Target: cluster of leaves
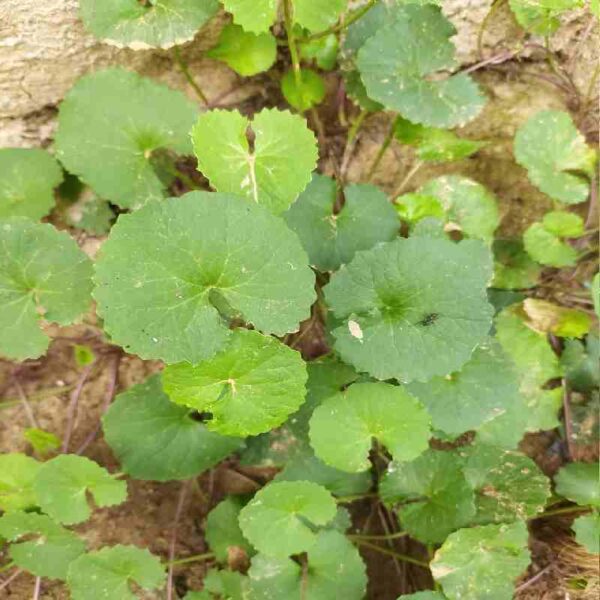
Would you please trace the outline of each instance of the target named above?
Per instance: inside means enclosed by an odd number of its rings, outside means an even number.
[[[525,433],[557,428],[563,385],[590,397],[598,386],[598,339],[590,331],[594,321],[587,313],[518,293],[536,287],[544,266],[569,267],[581,257],[569,241],[586,234],[582,218],[563,207],[587,201],[597,158],[566,112],[546,111],[536,114],[517,131],[513,152],[533,184],[558,204],[518,240],[494,239],[500,221],[497,198],[480,183],[456,174],[434,178],[413,192],[391,198],[371,183],[345,184],[317,172],[317,142],[301,113],[325,98],[322,71],[336,66],[338,48],[347,91],[364,113],[385,109],[394,113],[392,137],[413,149],[419,161],[460,161],[479,151],[487,142],[463,138],[451,130],[477,117],[487,100],[474,79],[455,70],[453,27],[435,3],[370,2],[347,13],[346,0],[283,0],[283,23],[293,65],[280,82],[285,99],[296,111],[265,108],[250,118],[231,110],[201,111],[182,94],[123,69],[107,69],[80,78],[61,105],[54,156],[42,150],[0,149],[0,354],[16,361],[41,356],[48,349],[47,323],[69,324],[82,317],[94,302],[109,341],[144,359],[162,360],[165,370],[119,394],[103,418],[104,437],[129,477],[166,482],[194,478],[234,453],[242,463],[278,467],[276,478],[250,498],[229,496],[209,513],[204,531],[218,566],[208,571],[202,591],[188,594],[187,599],[364,598],[368,578],[345,505],[347,498],[377,493],[409,536],[436,549],[429,566],[439,589],[413,598],[511,599],[515,580],[529,564],[526,521],[542,514],[551,496],[550,480],[517,448]],[[122,545],[86,552],[85,544],[68,528],[90,517],[89,493],[99,508],[124,502],[127,484],[84,457],[62,454],[41,463],[21,454],[0,455],[0,536],[7,541],[12,562],[37,576],[66,580],[73,598],[132,598],[131,583],[153,590],[164,585],[164,565],[147,551]],[[219,9],[217,0],[80,0],[82,20],[96,37],[132,47],[167,47],[188,40]],[[277,56],[277,1],[223,0],[233,19],[208,54],[246,77],[270,69]],[[596,464],[570,463],[558,473],[555,492],[585,512],[572,525],[579,543],[596,553],[600,525]],[[107,237],[93,264],[67,233],[40,221],[53,207],[53,190],[63,179],[61,166],[88,188],[80,215],[68,223]],[[322,317],[332,351],[329,357],[307,363],[287,342],[305,321]],[[181,156],[193,155],[212,189],[166,198]],[[246,575],[226,568],[230,548],[240,548],[252,559]],[[51,456],[57,442],[32,431],[30,437]],[[547,335],[565,339],[561,358],[549,344]],[[341,40],[336,35],[342,13],[348,26]],[[598,305],[598,275],[592,289]]]

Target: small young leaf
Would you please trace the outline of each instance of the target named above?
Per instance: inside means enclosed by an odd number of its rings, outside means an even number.
[[[484,524],[525,520],[541,512],[550,494],[550,482],[530,458],[518,452],[508,451],[493,447],[477,444],[468,448],[460,450],[460,454],[466,459],[464,472],[468,482],[475,490],[476,517],[473,522]]]
[[[511,524],[482,526],[459,530],[451,534],[436,553],[431,568],[435,581],[441,584],[444,594],[451,600],[512,600],[514,591],[514,581],[526,568],[530,560],[527,544],[528,535],[526,526],[522,521]]]
[[[374,186],[367,184],[352,184],[344,190],[345,202],[338,214],[334,213],[337,191],[334,180],[323,175],[315,174],[310,184],[283,216],[287,224],[298,236],[309,256],[310,264],[322,271],[331,271],[352,260],[357,251],[368,249],[383,241],[391,241],[396,237],[399,229],[399,223],[393,207],[384,193]]]
[[[225,570],[210,569],[206,574],[203,581],[203,592],[208,596],[200,596],[198,600],[213,600],[217,599],[234,600],[244,600],[248,599],[247,592],[249,585],[249,579],[238,572]],[[186,600],[194,600],[195,596],[186,596]]]
[[[573,462],[561,468],[555,478],[556,488],[556,492],[572,501],[582,505],[590,505],[600,509],[600,500],[599,473],[600,466],[598,462],[592,463]]]
[[[344,360],[380,379],[396,378],[400,381],[426,380],[435,375],[445,375],[460,368],[470,357],[473,350],[488,334],[493,310],[487,301],[485,289],[491,277],[491,255],[479,240],[466,240],[457,244],[448,240],[427,238],[402,238],[356,254],[351,263],[334,275],[325,290],[325,296],[336,317],[344,320],[334,331],[335,348]]]
[[[469,430],[477,429],[484,423],[506,412],[508,408],[519,404],[519,382],[512,362],[506,355],[498,343],[491,339],[477,347],[471,358],[459,371],[445,377],[437,376],[424,383],[416,382],[409,384],[407,390],[423,403],[432,417],[432,427],[451,435],[457,436]]]
[[[574,338],[578,338],[582,337],[588,333],[592,325],[592,319],[588,314],[578,310],[557,305],[545,300],[533,298],[526,298],[523,303],[523,307],[528,319],[527,325],[536,331],[543,333],[552,333],[560,337]]]
[[[229,344],[215,356],[196,365],[183,363],[167,366],[163,378],[165,390],[173,401],[213,415],[206,425],[209,430],[225,435],[243,436],[260,434],[281,425],[287,417],[298,409],[304,400],[307,375],[305,365],[299,353],[275,339],[253,331],[238,329],[231,333]]]
[[[134,600],[138,597],[131,592],[130,586],[133,581],[143,589],[148,590],[158,589],[163,585],[165,578],[164,568],[159,559],[151,554],[148,550],[130,546],[117,545],[119,546],[107,547],[83,555],[71,563],[68,574],[68,584],[72,600],[97,600],[101,598],[105,600]]]
[[[576,128],[571,118],[566,112],[556,111],[541,111],[530,118],[516,133],[514,144],[515,158],[520,165],[527,169],[529,178],[534,185],[552,198],[566,204],[577,204],[586,200],[589,192],[589,177],[593,171],[596,160],[596,152],[587,145],[583,136]]]
[[[305,62],[314,61],[319,68],[326,71],[330,71],[335,67],[337,60],[339,45],[338,39],[336,35],[332,34],[315,39],[307,41],[300,46],[300,56]]]
[[[239,523],[243,534],[258,551],[269,556],[281,558],[309,550],[318,541],[313,526],[326,525],[336,516],[336,504],[333,497],[326,489],[314,483],[303,481],[289,482],[285,481],[271,483],[259,491],[254,497],[240,512]]]
[[[401,462],[395,461],[390,464],[381,482],[380,491],[383,501],[389,504],[401,504],[397,509],[403,528],[412,536],[425,543],[441,543],[453,531],[470,523],[471,518],[475,515],[474,494],[463,473],[461,460],[455,453],[429,450],[411,462]]]
[[[318,153],[314,135],[308,128],[304,119],[287,111],[280,111],[276,109],[266,109],[255,115],[252,122],[238,112],[214,110],[201,114],[191,134],[198,162],[198,168],[210,181],[217,191],[238,194],[255,203],[261,204],[275,214],[285,211],[308,184],[316,164]],[[247,134],[249,127],[254,134],[253,147],[249,145]]]
[[[76,344],[73,348],[73,351],[76,364],[80,367],[84,367],[93,363],[96,357],[93,351],[89,346]]]
[[[344,392],[339,393],[325,401],[314,410],[310,423],[310,440],[316,455],[326,463],[338,469],[352,473],[363,471],[371,467],[368,457],[374,437],[383,444],[397,461],[408,461],[417,457],[427,448],[430,435],[429,425],[430,417],[422,405],[402,388],[385,383],[359,383],[351,386]]]
[[[256,600],[287,599],[292,600],[303,598],[307,600],[331,600],[335,598],[346,600],[360,600],[365,597],[367,580],[365,566],[356,548],[338,531],[323,531],[318,534],[316,541],[308,551],[307,565],[304,569],[298,562],[284,557],[271,557],[260,554],[254,558],[248,574],[250,578],[252,598]]]
[[[0,509],[7,512],[32,508],[37,504],[35,494],[33,490],[33,485],[41,466],[39,462],[23,454],[13,453],[0,454]]]
[[[492,287],[502,289],[512,289],[529,288],[535,286],[539,278],[541,267],[534,261],[529,256],[525,250],[523,244],[520,240],[509,240],[499,239],[494,241],[493,247],[495,262],[495,267],[494,278],[492,282]]]
[[[555,235],[560,237],[575,238],[584,234],[584,221],[580,216],[574,213],[565,211],[552,211],[545,214],[542,220],[544,228]]]
[[[578,340],[568,339],[564,340],[564,348],[560,360],[565,373],[565,378],[570,388],[578,392],[587,393],[591,391],[596,387],[600,387],[600,370],[597,368],[600,363],[600,339],[597,333],[592,333],[586,337],[585,344]]]
[[[190,410],[171,403],[162,389],[160,375],[154,375],[143,383],[133,386],[118,396],[102,419],[105,439],[121,463],[124,471],[136,479],[162,481],[190,478],[210,468],[240,447],[242,440],[226,437],[208,431],[205,424],[197,421]]]
[[[575,540],[589,552],[593,554],[600,554],[600,515],[596,512],[592,514],[581,516],[575,519],[572,528],[575,533]]]
[[[395,201],[396,209],[402,220],[407,221],[411,226],[425,218],[432,217],[444,219],[445,215],[445,211],[441,203],[436,197],[419,193],[410,193],[398,197]]]
[[[50,225],[35,223],[23,217],[16,217],[0,222],[0,246],[3,250],[0,256],[0,354],[12,359],[21,360],[38,357],[46,351],[50,339],[39,329],[41,319],[63,325],[71,324],[89,307],[90,301],[92,265],[88,258],[65,232],[60,232]]]
[[[455,66],[454,47],[449,38],[455,33],[455,29],[438,8],[430,5],[407,5],[400,8],[397,18],[378,31],[376,35],[368,39],[359,51],[357,63],[369,97],[381,103],[388,109],[397,111],[414,123],[420,123],[435,127],[452,127],[466,123],[478,115],[486,102],[477,85],[468,75],[459,74],[441,79],[434,76],[441,71],[451,70]]]
[[[319,104],[323,101],[326,92],[324,80],[318,73],[310,69],[301,69],[298,76],[299,82],[297,80],[297,76],[292,68],[283,77],[281,81],[281,86],[282,92],[287,102],[298,111],[303,112]]]
[[[61,526],[45,515],[21,512],[11,512],[0,517],[0,536],[11,542],[9,556],[16,566],[27,571],[36,576],[65,580],[69,564],[85,551],[85,543],[74,534]],[[16,542],[26,536],[26,541]]]
[[[151,203],[131,215],[122,215],[102,248],[96,264],[96,289],[94,293],[106,330],[116,343],[144,358],[160,358],[169,363],[187,361],[193,364],[213,356],[224,347],[230,334],[228,323],[233,317],[240,316],[264,332],[280,335],[297,329],[298,323],[309,316],[309,308],[314,298],[314,276],[308,265],[308,259],[297,238],[282,221],[260,207],[230,195],[201,192],[191,192],[180,198]]]
[[[276,61],[277,47],[276,40],[270,32],[257,34],[246,31],[238,25],[228,24],[222,30],[217,45],[206,52],[206,56],[222,61],[242,76],[251,76],[268,70]]]
[[[168,48],[192,40],[197,31],[212,17],[217,13],[219,6],[218,0],[149,0],[145,1],[133,0],[104,0],[99,3],[95,0],[80,0],[80,15],[87,29],[96,37],[120,47],[125,46],[137,50],[152,47]]]
[[[0,151],[0,219],[11,217],[26,217],[34,220],[38,220],[49,213],[54,203],[53,189],[63,180],[63,172],[57,161],[46,151],[38,149],[3,148]]]
[[[61,444],[61,439],[52,433],[38,428],[29,428],[24,431],[23,437],[30,443],[34,450],[34,451],[43,456],[48,454],[54,450],[58,449]]]
[[[546,229],[542,223],[533,223],[525,232],[523,238],[525,249],[532,259],[541,264],[551,266],[558,268],[573,266],[577,259],[577,251],[554,234]]]
[[[115,479],[103,468],[96,463],[84,457],[68,454],[58,456],[43,464],[34,482],[34,489],[38,503],[44,512],[54,519],[65,524],[74,524],[84,522],[90,515],[90,508],[87,498],[88,491],[92,496],[97,507],[113,506],[122,503],[127,497],[127,486],[126,482]]]
[[[585,6],[583,0],[554,0],[550,2],[543,0],[509,0],[510,7],[518,23],[524,28],[537,35],[544,36],[550,36],[560,27],[560,15],[567,11]]]
[[[241,548],[249,555],[253,555],[253,548],[244,537],[240,528],[238,521],[239,513],[245,504],[238,498],[229,496],[210,511],[207,517],[205,529],[205,536],[209,546],[219,561],[226,562],[228,557],[228,549],[235,546]]]
[[[494,233],[499,223],[499,216],[495,197],[482,185],[465,177],[454,175],[449,175],[440,177],[429,182],[419,190],[420,193],[439,199],[447,214],[447,219],[452,223],[458,226],[466,237],[481,239],[488,243],[492,242]]]
[[[266,32],[274,21],[277,15],[278,0],[221,0],[226,11],[232,13],[234,22],[242,27],[245,31],[257,33]]]
[[[58,130],[56,136],[57,156],[68,170],[93,188],[100,196],[125,208],[137,208],[149,200],[163,198],[165,186],[153,169],[151,159],[153,151],[166,148],[182,154],[189,154],[191,150],[188,134],[197,114],[196,107],[183,94],[123,69],[113,68],[86,75],[79,79],[60,106]]]

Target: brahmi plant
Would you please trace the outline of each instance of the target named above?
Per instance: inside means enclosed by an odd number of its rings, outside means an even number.
[[[498,239],[499,212],[495,196],[481,184],[459,174],[438,177],[407,193],[413,176],[424,164],[458,161],[474,154],[488,142],[464,138],[452,131],[480,115],[487,95],[467,72],[457,70],[451,38],[456,32],[435,2],[316,0],[222,0],[231,17],[208,55],[246,77],[266,71],[277,61],[291,65],[280,80],[283,99],[250,115],[212,107],[175,47],[175,56],[200,102],[135,73],[115,68],[84,75],[61,102],[53,150],[0,149],[0,354],[14,362],[44,356],[50,344],[46,324],[74,324],[93,307],[107,342],[143,359],[163,361],[162,371],[118,394],[102,418],[103,435],[122,467],[113,474],[47,431],[26,431],[36,455],[0,454],[0,538],[7,575],[27,571],[36,577],[36,595],[44,578],[64,581],[73,600],[125,600],[145,588],[174,599],[173,568],[200,559],[210,564],[199,590],[187,590],[186,600],[361,600],[369,585],[360,549],[387,554],[421,572],[431,589],[400,597],[424,600],[509,600],[530,562],[528,523],[557,514],[570,516],[576,543],[598,554],[600,496],[597,463],[565,461],[552,482],[518,446],[526,433],[556,429],[570,448],[569,396],[575,390],[582,405],[597,400],[599,341],[594,329],[598,305],[598,275],[582,280],[576,305],[539,296],[544,276],[569,273],[595,255],[589,226],[572,206],[587,202],[598,159],[566,111],[540,111],[522,124],[514,140],[514,158],[554,206],[519,239]],[[276,476],[251,497],[230,495],[213,507],[203,527],[210,553],[165,560],[129,544],[89,548],[73,527],[89,519],[93,507],[117,506],[127,498],[127,478],[156,481],[193,480],[228,457],[243,464],[275,467]],[[325,97],[325,72],[340,77],[352,102],[346,152],[352,152],[361,125],[374,113],[386,111],[392,125],[371,172],[391,142],[412,147],[417,162],[391,197],[368,181],[348,182],[345,173],[317,173],[318,143],[305,118]],[[217,0],[80,0],[81,18],[92,35],[120,46],[165,48],[188,41],[221,8]],[[559,3],[509,1],[527,35],[549,35],[560,25],[560,12],[580,6],[577,0]],[[86,190],[77,220],[47,219],[65,171]],[[364,501],[386,512],[388,530],[376,535],[352,523]],[[296,348],[318,328],[324,330],[329,353],[307,362]],[[85,255],[69,232],[77,229],[106,238],[94,262]],[[182,158],[194,155],[203,180],[182,168]],[[79,365],[95,361],[88,347],[76,346]],[[230,559],[233,550],[246,556],[241,566]],[[404,552],[394,544],[411,538]]]

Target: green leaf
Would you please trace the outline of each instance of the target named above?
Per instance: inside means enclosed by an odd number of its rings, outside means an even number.
[[[10,558],[20,568],[25,570],[38,577],[66,580],[68,565],[85,551],[85,543],[74,534],[56,523],[45,515],[21,512],[11,512],[0,517],[0,536],[11,542],[9,553]],[[28,540],[18,542],[24,536]]]
[[[130,546],[117,545],[112,547],[105,547],[97,551],[84,554],[70,564],[68,576],[68,584],[72,600],[96,600],[100,597],[104,600],[135,600],[137,596],[131,592],[130,586],[133,581],[143,589],[148,590],[159,589],[163,584],[165,579],[164,568],[159,559],[151,554],[148,550]]]
[[[303,112],[321,103],[325,97],[326,90],[323,78],[316,72],[310,69],[301,69],[298,75],[292,69],[287,71],[281,80],[281,86],[282,92],[287,102],[298,111]]]
[[[43,464],[34,482],[34,489],[38,503],[44,512],[54,519],[65,524],[73,524],[80,523],[88,519],[91,513],[87,497],[88,492],[93,497],[95,506],[104,507],[117,505],[125,501],[127,497],[127,484],[123,481],[118,480],[96,463],[84,457],[69,454],[58,456]]]
[[[461,138],[454,133],[443,129],[433,128],[413,123],[399,116],[394,123],[394,136],[402,143],[416,147],[417,156],[420,160],[442,162],[456,161],[470,156],[486,145],[486,142]]]
[[[201,412],[209,412],[213,416],[207,423],[207,428],[223,435],[247,436],[262,433],[281,425],[287,417],[298,409],[304,400],[307,375],[305,365],[299,353],[275,339],[253,331],[238,329],[231,333],[229,345],[216,355],[194,366],[187,363],[166,366],[163,379],[165,390],[173,401],[193,408]]]
[[[477,429],[483,424],[506,412],[508,408],[520,404],[519,391],[519,383],[513,364],[496,341],[490,340],[481,344],[474,352],[470,360],[458,371],[444,377],[437,376],[424,383],[418,382],[411,383],[406,389],[424,404],[432,418],[432,427],[451,435],[457,436],[469,430]]]
[[[123,470],[134,478],[144,480],[166,481],[190,478],[212,467],[240,447],[242,440],[226,437],[208,431],[206,425],[196,420],[191,410],[172,404],[162,389],[160,375],[154,375],[143,383],[133,386],[118,396],[102,419],[105,439],[122,465]]]
[[[525,232],[523,238],[525,249],[532,259],[541,264],[551,266],[558,268],[572,266],[576,263],[577,257],[577,251],[554,234],[546,230],[542,223],[533,223]]]
[[[13,453],[0,454],[0,509],[4,511],[11,511],[22,510],[34,507],[37,503],[33,488],[33,484],[41,466],[37,461],[23,454]]]
[[[224,347],[230,334],[228,323],[234,317],[240,317],[264,332],[282,335],[298,328],[298,323],[308,317],[314,296],[314,276],[308,265],[308,259],[296,237],[281,220],[260,207],[233,196],[203,192],[192,192],[182,197],[149,204],[131,215],[122,215],[101,250],[96,265],[96,289],[94,293],[105,329],[115,342],[144,358],[160,358],[169,363],[184,361],[194,363],[211,357]]]
[[[374,437],[383,444],[397,461],[408,461],[417,457],[427,448],[430,435],[429,426],[430,417],[422,405],[401,387],[383,383],[358,383],[328,399],[314,410],[310,423],[310,440],[316,455],[326,463],[338,469],[349,472],[361,472],[371,467],[368,458]]]
[[[320,69],[328,71],[333,70],[336,65],[337,61],[339,45],[338,39],[335,34],[325,36],[305,42],[300,45],[300,56],[302,60],[308,62],[313,60]]]
[[[276,39],[270,32],[257,34],[246,31],[238,25],[228,24],[222,30],[217,45],[206,52],[206,56],[222,61],[242,76],[250,76],[269,70],[276,60],[277,48]]]
[[[310,31],[318,32],[326,29],[337,21],[340,15],[346,8],[348,0],[293,0],[293,13],[294,21]]]
[[[295,231],[309,256],[310,264],[322,271],[336,270],[343,264],[351,261],[357,251],[368,249],[383,241],[391,241],[396,237],[399,229],[398,218],[393,207],[384,193],[374,186],[367,184],[352,184],[344,189],[345,202],[338,213],[334,213],[337,195],[337,188],[334,180],[323,175],[315,174],[310,184],[283,216],[290,228]]]
[[[589,392],[594,388],[600,386],[600,372],[598,365],[600,362],[600,340],[597,334],[592,333],[587,336],[585,345],[579,340],[568,339],[564,340],[564,348],[560,360],[565,373],[565,378],[570,388],[576,391],[584,393]]]
[[[344,320],[334,331],[335,348],[344,360],[380,379],[396,378],[400,381],[426,380],[435,375],[445,375],[460,368],[470,357],[473,350],[488,334],[493,308],[487,302],[485,289],[491,277],[491,256],[481,241],[469,240],[456,243],[443,239],[421,238],[402,238],[357,254],[347,266],[333,276],[325,291],[326,298],[336,317]]]
[[[76,363],[79,367],[83,367],[91,364],[97,359],[93,351],[89,346],[76,344],[73,346],[73,350],[74,358]]]
[[[137,208],[149,200],[163,198],[165,186],[154,171],[151,160],[153,151],[167,149],[187,155],[191,150],[188,134],[198,113],[194,105],[181,93],[131,72],[115,68],[86,75],[79,79],[60,106],[58,130],[55,138],[58,157],[67,169],[93,188],[100,196],[125,208]]]
[[[460,530],[451,534],[436,553],[431,568],[435,581],[441,584],[445,595],[451,600],[509,600],[513,598],[515,580],[528,566],[530,557],[527,547],[528,534],[526,526],[522,521],[507,525],[489,525]]]
[[[407,5],[399,9],[397,18],[382,28],[362,46],[358,53],[357,64],[369,97],[383,104],[387,109],[397,111],[412,122],[437,127],[452,127],[465,124],[479,114],[486,102],[477,85],[468,75],[460,74],[440,78],[436,76],[439,72],[451,70],[455,66],[454,47],[449,38],[455,34],[455,29],[443,15],[438,7]]]
[[[425,543],[441,543],[453,531],[470,523],[475,511],[473,490],[467,481],[462,471],[462,461],[453,453],[434,450],[429,450],[411,462],[401,462],[395,461],[390,464],[380,484],[381,498],[388,504],[399,504],[397,511],[403,527],[411,536]]]
[[[258,600],[284,599],[289,600],[330,600],[337,598],[348,600],[360,600],[365,597],[367,580],[365,566],[356,548],[338,531],[323,531],[318,534],[316,541],[308,551],[306,570],[297,562],[288,558],[259,555],[254,558],[248,574],[250,578],[252,598]]]
[[[498,239],[494,241],[493,247],[495,262],[495,267],[494,278],[491,285],[495,288],[504,289],[512,289],[529,288],[535,286],[539,278],[541,267],[534,261],[529,256],[525,250],[523,244],[520,240],[504,239]]]
[[[261,489],[247,505],[240,512],[239,522],[243,535],[258,551],[269,556],[281,558],[309,550],[318,541],[313,526],[327,525],[336,515],[336,504],[334,498],[326,489],[314,483],[303,481],[291,482],[272,482]]]
[[[316,164],[318,154],[315,136],[308,128],[304,119],[287,111],[280,111],[276,109],[266,109],[255,115],[252,122],[236,111],[214,110],[201,114],[191,133],[199,170],[206,176],[217,191],[235,193],[264,206],[276,215],[285,211],[308,184]],[[254,139],[252,148],[248,145],[247,130],[253,131]]]
[[[49,346],[49,338],[39,329],[42,320],[63,325],[72,323],[89,308],[90,303],[92,264],[67,233],[58,231],[52,225],[35,223],[23,217],[16,217],[0,222],[0,331],[0,354],[8,358],[19,360],[41,356]]]
[[[206,596],[201,596],[200,600],[206,598],[209,600],[216,598],[222,598],[226,600],[245,600],[247,597],[247,589],[249,586],[249,579],[238,572],[224,570],[210,569],[206,574],[203,581],[204,588],[203,593],[209,594]],[[192,596],[187,600],[193,600]]]
[[[205,529],[205,534],[206,540],[209,546],[214,553],[218,561],[222,562],[226,562],[228,557],[228,548],[233,547],[241,548],[249,555],[253,555],[253,548],[244,537],[240,528],[238,521],[239,513],[245,504],[238,498],[229,496],[210,511],[207,517]]]
[[[465,177],[454,175],[446,175],[430,181],[418,191],[423,194],[435,197],[440,201],[447,214],[447,219],[453,224],[457,225],[466,237],[481,239],[488,243],[492,242],[495,231],[499,223],[498,209],[495,197],[482,185]]]
[[[600,320],[600,273],[596,273],[594,277],[593,277],[591,289],[595,312]]]
[[[593,171],[596,160],[596,152],[586,145],[583,135],[576,128],[571,118],[566,112],[556,111],[541,111],[530,118],[516,133],[514,145],[515,158],[520,165],[527,169],[529,178],[534,185],[553,199],[568,204],[577,204],[586,200],[589,193],[589,177]]]
[[[521,453],[484,445],[477,444],[471,447],[460,450],[460,454],[465,458],[464,472],[468,482],[476,492],[475,501],[477,512],[474,522],[481,524],[508,522],[519,520],[524,521],[543,511],[546,502],[550,494],[550,482],[531,459]]]
[[[37,220],[48,214],[54,205],[54,188],[63,180],[63,172],[57,161],[46,151],[39,149],[0,148],[0,219],[11,217],[26,217],[33,220]]]
[[[66,219],[69,224],[77,229],[84,231],[93,235],[100,236],[108,233],[115,219],[115,214],[107,201],[102,199],[97,196],[87,188],[88,194],[82,195],[81,201],[70,207],[66,215]]]
[[[542,220],[542,223],[545,229],[559,237],[575,238],[584,234],[584,221],[580,216],[574,213],[565,211],[553,211],[545,214]]]
[[[86,28],[96,37],[120,47],[125,46],[137,50],[153,47],[167,48],[192,40],[198,30],[212,17],[217,13],[219,6],[218,0],[149,0],[145,1],[133,0],[104,0],[99,3],[95,0],[80,0],[80,14]]]
[[[405,595],[400,596],[397,600],[445,600],[445,596],[439,592],[433,591],[421,591],[413,594]]]
[[[552,333],[558,336],[563,337],[577,338],[582,337],[588,333],[592,325],[592,317],[586,313],[576,309],[568,308],[554,304],[545,300],[534,298],[526,298],[523,303],[523,307],[528,319],[527,323],[529,327],[541,333]]]
[[[232,13],[234,22],[243,27],[244,30],[256,33],[266,32],[275,20],[277,13],[278,0],[221,0],[224,7],[228,12]]]
[[[572,501],[582,505],[590,505],[597,508],[600,508],[599,462],[591,463],[573,462],[561,468],[555,478],[556,488],[556,492]]]
[[[58,449],[61,445],[61,441],[59,437],[52,433],[38,428],[29,428],[24,431],[23,436],[31,445],[35,452],[36,452],[43,456],[48,454],[54,450]]]
[[[537,35],[548,36],[552,35],[560,26],[560,15],[569,10],[583,7],[584,3],[579,0],[509,0],[509,5],[518,23],[524,28]]]
[[[433,217],[441,219],[445,218],[445,212],[443,207],[440,202],[436,197],[419,193],[409,193],[398,197],[395,201],[396,209],[402,220],[407,221],[411,226],[419,221],[428,217]]]
[[[572,528],[575,533],[575,540],[589,552],[593,554],[600,554],[600,516],[597,512],[592,514],[578,517],[573,523]]]

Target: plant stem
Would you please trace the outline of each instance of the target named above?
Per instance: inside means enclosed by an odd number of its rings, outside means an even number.
[[[570,506],[572,507],[561,508],[548,511],[532,517],[528,520],[536,520],[545,518],[557,515],[567,514],[579,512],[589,511],[589,507],[575,506]]]
[[[371,180],[383,157],[386,151],[390,145],[394,137],[395,125],[395,119],[391,125],[388,132],[385,137],[371,166],[367,175],[367,181]]]
[[[15,565],[14,561],[12,561],[6,564],[7,565],[0,566],[0,573],[2,573],[10,569],[15,566]]]
[[[189,481],[184,481],[181,486],[177,501],[176,510],[173,522],[171,537],[169,548],[168,576],[167,579],[167,600],[172,600],[173,596],[173,576],[174,558],[177,540],[177,530],[183,509],[184,504],[189,483]]]
[[[382,535],[374,535],[352,534],[347,534],[346,538],[347,537],[351,539],[362,540],[371,540],[375,541],[382,540],[389,540],[398,539],[404,537],[408,535],[408,533],[404,531]]]
[[[96,360],[84,369],[71,396],[71,400],[67,409],[67,421],[61,449],[61,453],[67,453],[75,424],[78,404],[83,388],[93,369],[97,362]]]
[[[165,169],[169,174],[175,178],[177,178],[191,190],[195,190],[199,189],[193,179],[183,172],[173,163],[166,161],[161,167]]]
[[[39,600],[41,591],[41,577],[37,576],[35,580],[34,592],[33,595],[32,600]]]
[[[197,84],[192,76],[186,63],[182,57],[180,52],[179,47],[175,46],[174,51],[175,60],[184,76],[196,94],[203,103],[208,106],[209,104],[208,100],[206,96],[198,84]]]
[[[377,497],[377,494],[373,493],[366,493],[365,494],[361,494],[339,497],[335,499],[338,504],[348,503],[364,499]]]
[[[13,573],[10,577],[4,581],[0,583],[0,591],[1,591],[10,585],[17,577],[23,573],[23,570],[19,569]]]
[[[284,18],[284,24],[289,46],[290,55],[293,67],[295,82],[298,88],[300,89],[302,83],[301,78],[299,55],[293,30],[293,8],[291,0],[283,0]]]
[[[55,396],[70,392],[77,386],[75,385],[67,385],[69,386],[49,388],[36,393],[32,393],[28,398],[28,402],[39,401]],[[0,403],[0,410],[10,408],[22,403],[21,398],[10,398]]]
[[[483,37],[488,25],[493,15],[505,4],[506,0],[495,0],[481,23],[478,33],[477,38],[477,43],[478,55],[480,59],[483,59]]]
[[[40,428],[27,397],[17,377],[14,376],[13,380],[22,404],[25,411],[31,427],[36,428]]]
[[[372,544],[366,541],[356,540],[355,543],[366,548],[394,557],[398,560],[402,561],[419,566],[423,568],[429,569],[429,565],[428,563],[394,551]]]
[[[393,200],[403,193],[405,188],[410,181],[423,165],[423,161],[417,161],[409,171],[393,193],[392,198]]]
[[[567,381],[564,377],[562,380],[563,394],[563,418],[565,430],[565,439],[568,456],[573,461],[572,432],[572,420],[570,404],[570,392]]]
[[[167,563],[168,567],[173,567],[193,562],[197,562],[214,559],[215,557],[214,553],[210,552],[194,555],[186,558],[174,560]]]
[[[365,5],[357,9],[348,15],[348,17],[342,22],[340,22],[333,26],[325,30],[299,39],[300,43],[311,41],[325,37],[333,33],[337,33],[342,31],[361,18],[372,8],[377,4],[378,0],[369,0]]]

